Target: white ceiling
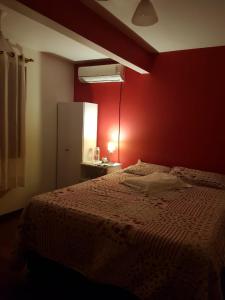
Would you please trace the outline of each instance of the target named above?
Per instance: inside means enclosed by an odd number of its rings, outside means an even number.
[[[108,57],[94,50],[55,30],[42,24],[0,4],[0,9],[2,8],[8,13],[4,20],[3,25],[3,32],[6,38],[9,38],[11,42],[20,44],[25,47],[39,51],[44,52],[52,53],[68,59],[72,61],[79,61],[99,59],[104,59]]]
[[[106,1],[96,1],[105,8],[137,34],[141,37],[150,45],[158,51],[162,52],[198,48],[225,45],[225,0],[151,0],[157,12],[159,18],[159,22],[152,26],[144,27],[139,27],[132,24],[131,21],[132,16],[140,0],[110,0]]]
[[[131,21],[132,16],[140,0],[109,0],[107,1],[97,1],[91,3],[98,3],[123,23],[131,30],[136,33],[135,37],[138,36],[158,51],[162,52],[225,45],[225,0],[152,0],[159,17],[159,22],[153,26],[145,27],[139,27],[132,24]],[[2,7],[9,13],[3,24],[3,31],[6,37],[10,39],[13,43],[17,43],[25,47],[39,51],[52,53],[68,59],[72,61],[80,61],[102,59],[109,57],[126,65],[126,62],[121,62],[119,57],[111,57],[112,53],[72,32],[60,25],[50,21],[43,17],[37,16],[27,8],[27,12],[20,10],[22,5],[15,1],[0,0],[0,8]],[[7,3],[17,3],[17,6],[11,5]]]

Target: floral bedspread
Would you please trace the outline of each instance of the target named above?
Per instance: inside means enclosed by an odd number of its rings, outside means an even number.
[[[165,192],[154,197],[148,197],[134,191],[120,183],[125,179],[134,175],[118,172],[86,182],[37,196],[33,197],[24,211],[19,232],[20,237],[19,250],[20,256],[25,256],[28,251],[34,251],[40,255],[79,271],[87,277],[98,282],[107,283],[122,287],[130,291],[142,299],[151,300],[165,299],[222,300],[222,295],[220,283],[220,273],[225,263],[225,190],[196,186],[183,190]]]

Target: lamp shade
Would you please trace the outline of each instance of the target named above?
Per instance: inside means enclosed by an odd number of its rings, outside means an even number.
[[[150,0],[141,0],[136,9],[132,18],[132,22],[134,25],[141,26],[149,26],[154,24],[158,22],[158,17],[155,10],[153,5]]]

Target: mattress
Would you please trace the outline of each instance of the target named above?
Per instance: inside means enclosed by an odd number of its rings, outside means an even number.
[[[33,251],[40,255],[80,272],[88,278],[102,283],[111,284],[127,289],[141,299],[152,300],[157,299],[203,299],[222,299],[220,279],[220,274],[225,262],[225,190],[197,186],[187,189],[164,192],[150,197],[133,190],[120,183],[125,179],[133,176],[122,171],[65,188],[33,197],[24,211],[20,226],[19,235],[18,254],[20,258],[24,258],[28,252]]]

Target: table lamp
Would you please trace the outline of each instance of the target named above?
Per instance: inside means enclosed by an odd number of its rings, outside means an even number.
[[[116,148],[116,143],[112,141],[109,141],[107,145],[107,149],[110,155],[111,154],[114,152],[115,152]]]

